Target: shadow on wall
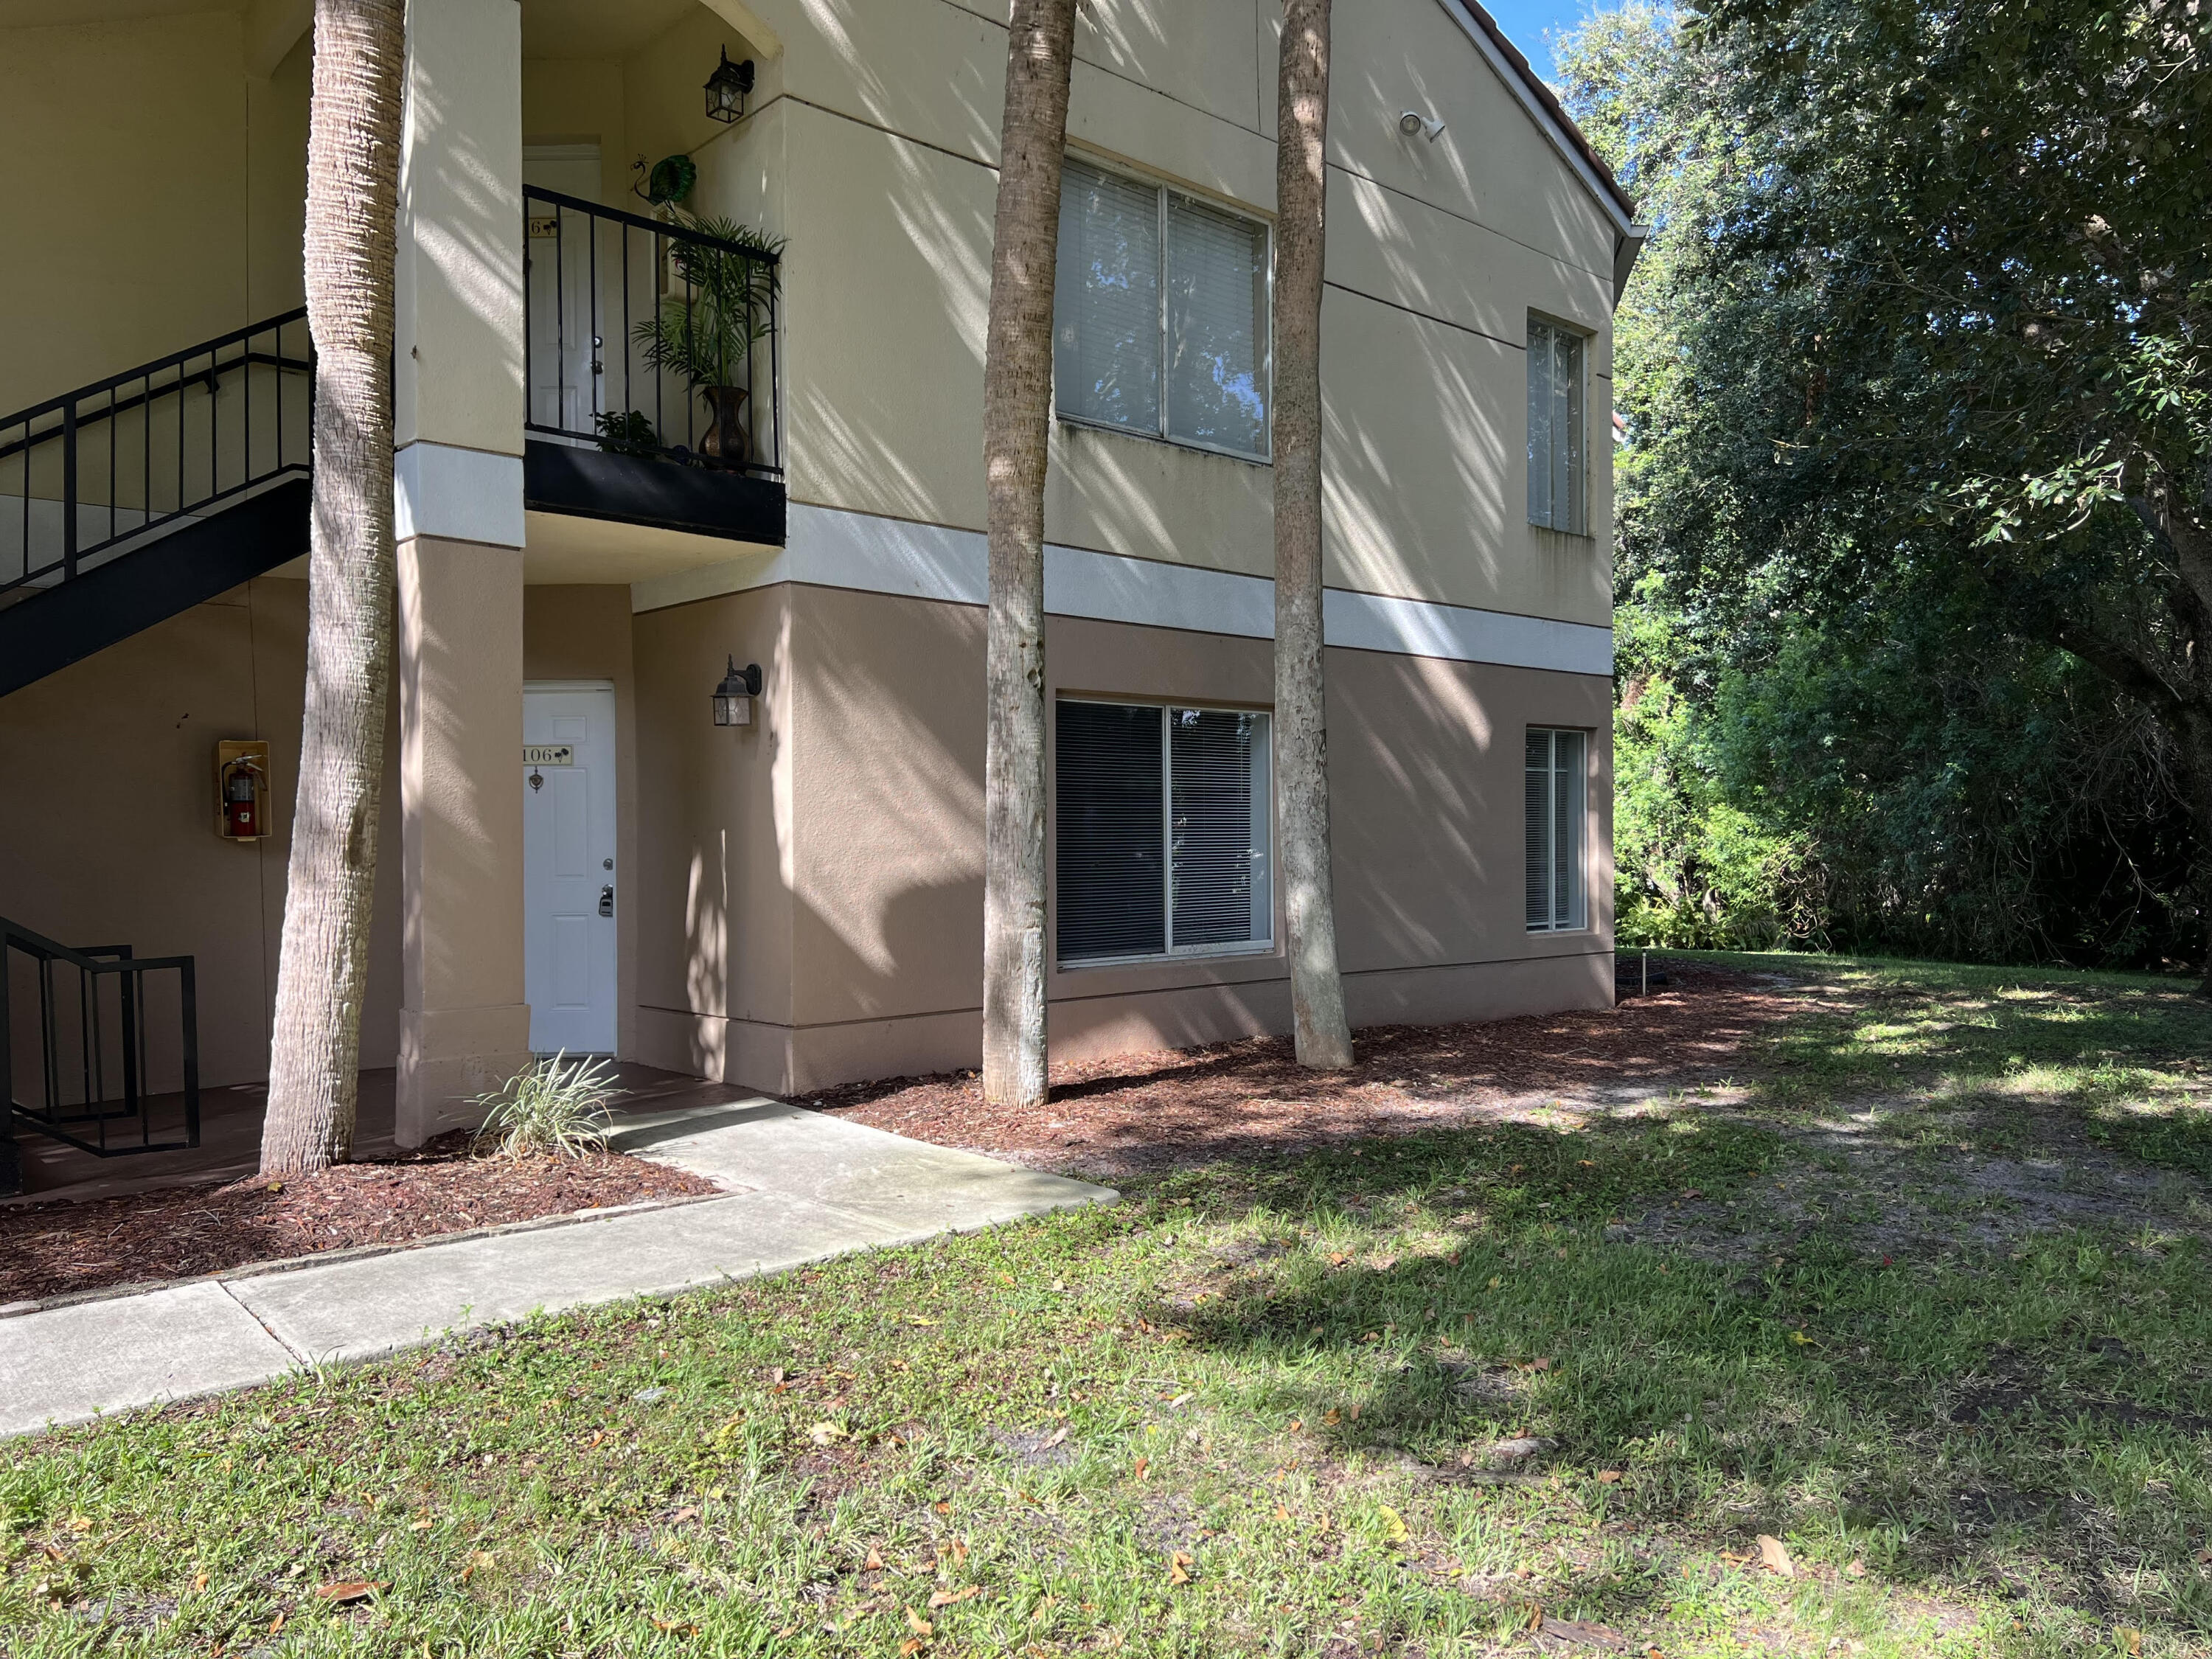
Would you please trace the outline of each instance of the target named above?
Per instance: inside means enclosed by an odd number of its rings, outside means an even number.
[[[443,85],[438,77],[440,54],[433,51],[410,58],[409,138],[403,153],[400,198],[425,204],[412,216],[414,255],[434,270],[444,291],[460,305],[472,323],[467,337],[481,343],[503,339],[514,331],[523,307],[521,256],[512,238],[523,210],[520,196],[504,193],[495,182],[502,177],[499,158],[484,155],[476,134],[453,125],[453,111],[478,101],[478,88]],[[525,394],[520,345],[505,349],[499,374],[517,408]],[[402,350],[395,359],[401,382],[397,403],[404,416],[410,410],[416,367],[411,353]],[[418,274],[412,278],[420,308],[427,283]],[[464,52],[445,72],[459,75],[469,57]],[[481,379],[489,366],[480,362],[471,366],[471,377]],[[489,392],[479,386],[471,395],[479,409]]]
[[[1504,479],[1519,477],[1496,395],[1485,396],[1484,380],[1497,382],[1505,357],[1517,376],[1522,355],[1438,322],[1413,317],[1334,289],[1324,297],[1324,325],[1338,335],[1367,338],[1377,349],[1372,361],[1343,367],[1324,381],[1324,514],[1331,584],[1370,592],[1464,595],[1468,591],[1510,592],[1503,562],[1512,520],[1502,495]],[[1407,506],[1422,492],[1442,498],[1423,519],[1412,515]],[[1471,564],[1480,579],[1471,583],[1458,572]]]
[[[1343,966],[1348,970],[1470,959],[1486,940],[1519,932],[1518,881],[1505,882],[1488,858],[1481,830],[1504,818],[1516,834],[1521,820],[1520,772],[1495,754],[1498,738],[1492,714],[1474,692],[1471,666],[1430,659],[1332,650],[1327,662],[1331,793],[1332,871]],[[1502,801],[1484,787],[1502,776],[1516,786]],[[1394,797],[1402,811],[1379,805]]]

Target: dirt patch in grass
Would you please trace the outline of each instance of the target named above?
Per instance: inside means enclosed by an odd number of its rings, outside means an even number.
[[[1776,1181],[1723,1201],[1692,1195],[1630,1214],[1607,1232],[1612,1241],[1678,1250],[1715,1262],[1753,1262],[1778,1255],[1793,1255],[1810,1238],[1863,1259],[1935,1259],[1968,1249],[2014,1248],[2048,1232],[2099,1227],[2155,1228],[2163,1234],[2212,1237],[2203,1185],[2191,1176],[2148,1169],[2079,1145],[2045,1156],[2011,1158],[1984,1153],[1972,1146],[1900,1146],[1883,1133],[1879,1104],[1853,1121],[1818,1123],[1785,1133],[1809,1157],[1781,1172]]]
[[[0,1209],[0,1306],[218,1271],[344,1249],[410,1243],[472,1229],[636,1202],[713,1193],[712,1183],[684,1171],[618,1154],[514,1159],[472,1155],[471,1133],[455,1132],[393,1160],[337,1166],[314,1176],[272,1183],[259,1179],[153,1191],[112,1198]]]
[[[1747,1040],[1802,1009],[1812,992],[1780,975],[1654,958],[1668,983],[1611,1008],[1453,1025],[1375,1027],[1357,1032],[1357,1065],[1344,1073],[1301,1070],[1288,1037],[1261,1037],[1226,1044],[1054,1066],[1051,1102],[1042,1112],[1008,1111],[986,1103],[978,1076],[966,1072],[848,1085],[802,1102],[894,1133],[986,1152],[1027,1165],[1115,1176],[1176,1168],[1504,1116],[1553,1103],[1586,1107],[1620,1104],[1670,1086],[1698,1086],[1739,1072]]]

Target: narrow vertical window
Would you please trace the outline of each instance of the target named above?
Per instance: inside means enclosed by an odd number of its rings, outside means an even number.
[[[1122,177],[1070,159],[1064,164],[1054,301],[1054,397],[1060,416],[1258,458],[1268,453],[1269,243],[1267,224],[1154,185]]]
[[[1056,933],[1058,958],[1067,964],[1264,948],[1272,943],[1271,758],[1268,716],[1253,712],[1062,701],[1056,710]]]
[[[1268,327],[1267,228],[1170,192],[1168,198],[1167,318],[1168,436],[1245,453],[1263,453],[1267,444],[1265,340]]]
[[[1249,713],[1185,708],[1169,711],[1170,763],[1172,791],[1170,921],[1176,947],[1250,944],[1269,938],[1271,896],[1267,867],[1269,781],[1265,716]]]
[[[1586,734],[1582,732],[1531,728],[1527,733],[1525,773],[1526,875],[1526,922],[1531,932],[1573,931],[1585,927],[1583,884]]]
[[[1571,533],[1585,533],[1583,388],[1583,337],[1565,328],[1530,319],[1528,334],[1528,492],[1529,522]]]

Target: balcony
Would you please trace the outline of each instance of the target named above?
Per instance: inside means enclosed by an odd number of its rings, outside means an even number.
[[[526,186],[526,505],[532,509],[778,546],[785,540],[779,366],[781,263],[774,244],[738,239],[736,226],[665,222],[534,186]]]

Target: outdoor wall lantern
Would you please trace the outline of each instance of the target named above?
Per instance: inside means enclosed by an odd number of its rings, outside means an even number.
[[[714,724],[718,727],[750,726],[752,722],[752,699],[760,693],[763,682],[762,672],[757,664],[750,664],[743,670],[737,669],[733,656],[728,658],[729,670],[714,691],[713,700]]]
[[[750,58],[733,64],[727,58],[726,47],[722,49],[720,63],[704,84],[706,114],[722,123],[734,123],[744,114],[745,99],[754,87],[756,74],[755,62]]]

